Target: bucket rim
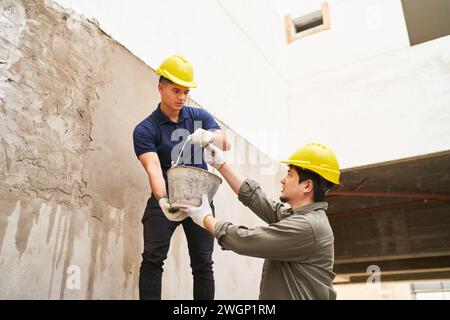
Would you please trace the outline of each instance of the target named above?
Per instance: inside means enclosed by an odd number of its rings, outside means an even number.
[[[212,177],[214,177],[218,179],[220,185],[223,181],[222,178],[216,174],[204,169],[192,166],[182,165],[177,165],[177,166],[169,168],[167,171],[167,175],[169,175],[169,172],[176,170],[177,168],[182,169],[187,169],[191,170],[192,169],[198,171],[200,171],[206,173]]]

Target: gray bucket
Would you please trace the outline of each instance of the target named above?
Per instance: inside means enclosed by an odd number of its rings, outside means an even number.
[[[202,194],[207,194],[210,202],[211,202],[219,187],[223,180],[218,176],[206,170],[189,166],[177,166],[167,170],[168,184],[168,190],[171,207],[180,209],[192,207],[197,207],[201,205]]]

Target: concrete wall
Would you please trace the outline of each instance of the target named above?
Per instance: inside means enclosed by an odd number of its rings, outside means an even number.
[[[301,134],[290,139],[289,145],[284,149],[288,150],[296,147],[300,141],[316,140],[332,146],[338,157],[342,167],[350,167],[430,153],[450,149],[450,75],[450,35],[415,46],[397,50],[356,63],[327,71],[290,84],[289,109],[289,130],[293,132],[301,126]]]
[[[148,179],[133,153],[132,132],[135,125],[155,109],[159,98],[156,91],[157,77],[153,70],[85,19],[50,2],[3,0],[0,4],[0,299],[137,299],[137,285],[142,246],[142,229],[140,221],[149,192]],[[216,278],[216,298],[252,299],[257,297],[262,260],[240,256],[220,250],[217,246],[214,254]],[[164,273],[163,299],[192,299],[192,279],[185,237],[179,227],[174,235]],[[235,141],[235,151],[229,155],[239,170],[260,181],[270,195],[276,196],[279,192],[279,166],[244,140],[237,138],[233,131],[228,130],[231,139]],[[215,200],[218,217],[251,226],[262,223],[240,205],[228,186],[223,183]]]

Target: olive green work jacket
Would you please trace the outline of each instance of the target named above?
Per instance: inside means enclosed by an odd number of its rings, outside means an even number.
[[[326,215],[327,202],[316,202],[293,210],[282,203],[268,199],[257,182],[247,179],[240,188],[238,195],[239,200],[269,225],[252,228],[235,225],[228,222],[218,221],[215,227],[215,235],[221,247],[235,252],[242,255],[264,258],[259,299],[265,300],[284,299],[336,299],[336,293],[333,287],[332,282],[335,277],[333,270],[334,256],[334,239],[332,230]]]

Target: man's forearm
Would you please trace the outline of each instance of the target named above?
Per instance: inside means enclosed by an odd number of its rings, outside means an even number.
[[[156,200],[159,200],[160,198],[167,197],[167,192],[164,179],[162,175],[162,172],[159,176],[158,174],[152,176],[149,172],[148,174],[150,187],[153,194],[156,198]]]
[[[214,132],[215,136],[213,144],[218,147],[222,150],[227,151],[231,149],[231,145],[226,137],[225,133],[223,131],[219,130],[218,130]]]
[[[159,158],[156,152],[148,152],[139,156],[139,160],[143,166],[146,172],[149,179],[149,183],[151,191],[158,201],[161,197],[167,197],[166,186],[161,167],[160,163]]]
[[[217,222],[217,220],[211,215],[207,215],[209,216],[205,217],[204,222],[203,222],[206,229],[214,236],[215,234],[215,226]]]
[[[236,194],[238,194],[241,186],[246,179],[245,177],[233,169],[231,165],[227,163],[226,163],[221,166],[219,170],[219,171],[228,183],[232,189]]]

